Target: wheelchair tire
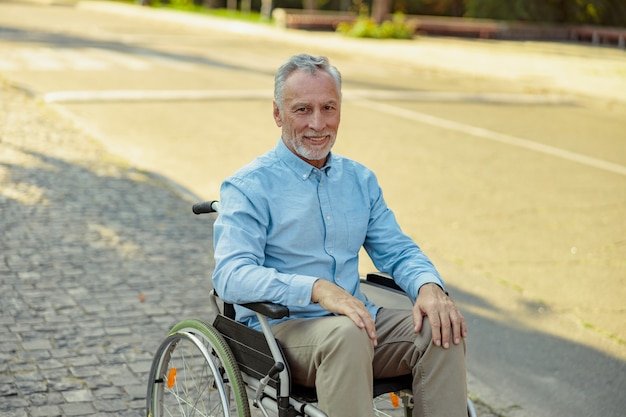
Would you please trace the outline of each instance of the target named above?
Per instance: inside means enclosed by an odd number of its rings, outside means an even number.
[[[250,409],[245,388],[240,371],[230,349],[221,335],[214,327],[198,320],[186,320],[176,325],[158,348],[151,367],[146,401],[148,417],[181,416],[250,417]]]

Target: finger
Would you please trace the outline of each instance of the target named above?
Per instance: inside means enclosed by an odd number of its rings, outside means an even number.
[[[462,338],[465,338],[467,335],[467,325],[465,319],[452,300],[448,299],[449,316],[452,328],[452,335],[454,344],[459,344]]]
[[[432,337],[433,343],[437,346],[442,346],[442,330],[441,332],[442,327],[439,315],[434,314],[428,317],[431,325]]]
[[[372,319],[370,314],[368,312],[367,315],[364,320],[365,324],[365,328],[371,341],[372,341],[374,347],[376,347],[378,343],[377,342],[377,336],[375,324],[374,320]]]
[[[423,323],[423,317],[422,312],[415,308],[414,308],[412,312],[413,312],[414,333],[417,334],[421,332]]]
[[[463,338],[467,337],[468,333],[468,329],[467,324],[463,316],[462,323],[462,336]]]
[[[452,332],[453,342],[456,346],[460,343],[461,339],[461,324],[460,319],[457,317],[451,320],[452,324]]]
[[[462,314],[457,310],[457,314],[459,323],[459,331],[458,335],[455,335],[455,343],[458,344],[461,342],[461,339],[467,337],[467,325],[464,318]]]
[[[358,327],[365,330],[368,336],[372,342],[374,346],[377,346],[377,336],[376,331],[375,324],[371,316],[367,310],[363,313],[354,310],[346,314]]]
[[[441,342],[442,346],[446,349],[450,347],[451,325],[450,317],[446,311],[441,311],[440,316],[441,324],[440,322],[441,338]]]

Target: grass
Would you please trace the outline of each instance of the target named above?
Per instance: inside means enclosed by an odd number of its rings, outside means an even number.
[[[165,9],[200,14],[235,20],[256,23],[262,23],[264,24],[271,23],[259,13],[254,11],[246,12],[239,10],[234,10],[222,8],[212,9],[199,5],[194,5],[191,0],[172,0],[168,3],[162,3],[159,1],[152,0],[149,7]],[[132,4],[137,4],[136,0],[108,0],[119,3]]]

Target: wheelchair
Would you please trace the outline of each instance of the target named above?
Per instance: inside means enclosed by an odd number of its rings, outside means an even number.
[[[267,318],[278,319],[290,316],[288,308],[277,304],[261,302],[242,305],[256,312],[263,331],[255,330],[235,321],[234,306],[220,300],[213,289],[208,295],[209,317],[213,319],[211,323],[197,319],[183,320],[174,326],[155,353],[150,370],[146,400],[148,417],[180,416],[243,417],[269,416],[286,417],[330,417],[316,406],[315,388],[300,387],[291,381],[290,372],[279,342],[274,338]],[[374,414],[380,416],[389,416],[391,407],[398,408],[394,416],[402,414],[406,417],[412,416],[411,374],[399,377],[374,380],[374,396],[372,403]],[[377,272],[360,279],[365,291],[381,291],[408,299],[391,278]],[[217,212],[219,203],[214,201],[195,204],[192,211],[196,214]],[[476,411],[469,397],[467,401],[468,417],[476,417]]]

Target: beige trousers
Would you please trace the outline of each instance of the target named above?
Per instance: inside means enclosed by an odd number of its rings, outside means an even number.
[[[274,334],[281,343],[291,370],[293,380],[298,384],[316,388],[319,402],[318,406],[331,417],[373,417],[372,379],[413,374],[414,417],[467,417],[466,396],[465,342],[447,349],[432,344],[430,323],[425,318],[422,332],[414,335],[411,311],[382,308],[375,319],[379,345],[374,348],[366,333],[345,316],[336,316],[314,319],[296,319],[281,323],[273,327]]]

